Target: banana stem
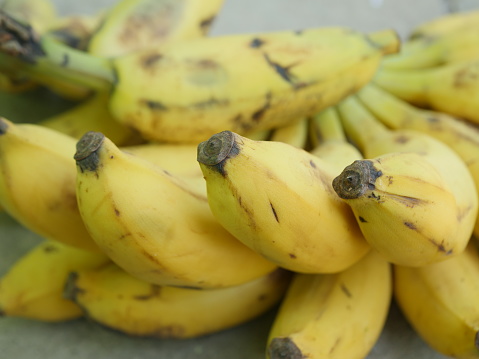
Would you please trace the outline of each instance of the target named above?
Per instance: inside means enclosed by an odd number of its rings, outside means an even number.
[[[418,109],[406,102],[391,94],[377,86],[371,83],[369,83],[356,93],[357,98],[385,125],[390,128],[398,128],[402,127],[404,122],[409,118],[416,117],[418,114]]]
[[[316,137],[314,142],[319,143],[331,140],[343,141],[345,142],[347,141],[346,136],[343,129],[341,124],[341,120],[337,111],[334,107],[328,107],[328,108],[313,116],[311,120],[313,128],[313,135]]]
[[[0,11],[0,49],[2,69],[8,68],[20,71],[40,81],[44,81],[49,77],[97,90],[107,90],[114,82],[115,77],[111,60],[93,56],[85,52],[74,49],[51,38],[46,35],[38,36],[31,26],[20,23],[4,12]]]
[[[363,152],[368,148],[368,144],[373,142],[377,139],[387,134],[389,129],[386,127],[367,110],[354,95],[351,95],[343,100],[337,105],[337,109],[340,116],[341,122],[346,135]]]
[[[380,68],[376,74],[373,80],[374,83],[391,93],[404,100],[417,105],[427,105],[428,102],[427,97],[427,84],[429,76],[429,69],[413,70],[391,70]]]

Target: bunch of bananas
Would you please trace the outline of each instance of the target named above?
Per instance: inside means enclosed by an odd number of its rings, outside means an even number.
[[[456,358],[479,358],[479,145],[478,114],[479,11],[448,16],[420,25],[403,44],[392,29],[366,34],[345,27],[321,27],[294,31],[208,36],[208,31],[224,0],[122,0],[93,16],[58,17],[47,0],[5,0],[0,11],[0,83],[2,92],[20,96],[37,88],[74,103],[71,108],[51,117],[21,123],[14,118],[0,117],[0,206],[10,217],[43,239],[0,277],[0,314],[57,323],[82,317],[129,335],[168,338],[199,337],[237,326],[278,307],[264,348],[267,359],[366,358],[379,339],[393,298],[415,331],[437,352]]]

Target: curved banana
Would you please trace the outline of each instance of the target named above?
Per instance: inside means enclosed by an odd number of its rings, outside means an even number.
[[[370,83],[356,93],[357,98],[373,113],[376,118],[392,129],[408,129],[422,132],[443,142],[453,149],[462,159],[468,167],[475,184],[476,188],[479,188],[479,130],[474,125],[444,113],[418,108],[383,90],[374,84]],[[479,220],[476,220],[474,234],[479,238]]]
[[[362,236],[354,217],[347,205],[337,198],[330,184],[337,172],[335,167],[306,151],[284,143],[269,141],[254,141],[229,131],[224,131],[213,136],[198,146],[198,159],[206,181],[208,201],[213,214],[224,227],[243,243],[279,266],[298,272],[311,273],[337,272],[349,266],[360,258],[369,250],[369,246]]]
[[[99,251],[98,247],[89,235],[81,218],[76,201],[75,184],[76,170],[74,161],[72,157],[75,152],[75,139],[59,132],[45,127],[33,124],[15,124],[4,118],[0,118],[0,204],[10,215],[27,228],[43,237],[62,242],[83,249],[93,251]]]
[[[89,132],[78,141],[75,157],[77,164],[77,198],[82,218],[95,241],[118,265],[132,275],[145,281],[157,284],[206,288],[234,286],[272,272],[277,266],[263,258],[230,235],[216,220],[208,207],[204,180],[200,177],[188,182],[145,160],[122,151],[101,133]]]
[[[432,20],[423,23],[413,29],[410,35],[411,39],[426,37],[432,38],[444,35],[451,32],[464,27],[477,25],[479,20],[479,10],[472,11],[462,12],[444,15]]]
[[[391,266],[377,253],[372,251],[358,262],[340,273],[330,274],[295,274],[283,300],[270,330],[267,346],[267,359],[295,358],[322,359],[344,358],[353,359],[364,359],[377,341],[385,323],[391,301],[392,285]]]
[[[439,36],[424,36],[409,40],[402,44],[400,53],[392,54],[384,58],[381,67],[387,69],[396,70],[419,69],[432,67],[467,60],[471,60],[479,58],[479,51],[477,45],[479,41],[479,18],[475,23],[466,23],[466,25]]]
[[[105,264],[110,261],[105,254],[88,252],[51,240],[44,240],[16,261],[7,272],[0,277],[0,314],[6,316],[12,316],[51,322],[65,321],[83,316],[81,308],[73,302],[63,297],[63,291],[69,272],[74,271],[92,269]]]
[[[341,27],[313,28],[300,31],[280,31],[267,33],[237,34],[200,38],[158,46],[117,57],[111,61],[79,52],[42,36],[37,42],[33,33],[17,24],[11,31],[10,43],[20,47],[26,41],[43,53],[24,50],[21,57],[10,51],[10,47],[0,45],[0,51],[8,60],[32,74],[47,73],[69,81],[96,89],[112,88],[110,110],[117,120],[136,129],[147,139],[160,141],[197,143],[220,131],[227,129],[242,134],[286,125],[297,119],[320,111],[369,82],[376,71],[384,54],[398,52],[399,40],[394,30],[386,30],[365,34]],[[69,63],[59,64],[60,55],[68,56]]]
[[[415,330],[430,347],[446,356],[464,359],[473,359],[479,357],[479,309],[477,305],[479,301],[479,254],[472,241],[464,252],[457,256],[442,262],[418,268],[394,266],[394,296],[398,305],[408,321]]]
[[[312,154],[321,158],[333,165],[338,169],[339,174],[345,166],[356,160],[364,158],[358,148],[348,141],[345,135],[337,109],[333,106],[322,111],[311,118],[310,123],[310,136],[313,147],[310,151]]]
[[[72,273],[66,284],[65,295],[81,307],[89,319],[102,325],[133,336],[144,336],[164,338],[191,338],[213,333],[244,323],[262,314],[277,304],[284,294],[290,281],[290,272],[278,269],[269,274],[233,287],[214,289],[197,289],[155,285],[140,280],[130,275],[117,266],[112,264],[96,270],[82,270]]]
[[[77,139],[81,138],[87,131],[95,131],[102,132],[118,145],[131,145],[140,143],[144,141],[136,132],[120,123],[114,119],[108,109],[109,93],[98,92],[91,97],[83,101],[66,111],[43,120],[37,123],[65,134]]]
[[[107,57],[114,57],[157,44],[164,45],[171,42],[201,37],[207,34],[214,19],[222,7],[225,0],[120,0],[110,9],[101,25],[92,35],[89,41],[87,51],[93,55]]]
[[[391,261],[407,265],[420,265],[463,250],[471,235],[477,218],[478,208],[477,191],[470,173],[465,163],[450,147],[428,135],[412,130],[387,130],[354,96],[350,96],[337,105],[346,134],[356,143],[367,159],[382,157],[387,154],[412,153],[418,154],[421,159],[411,160],[411,169],[417,165],[416,171],[411,172],[411,180],[404,179],[404,185],[399,179],[388,185],[387,175],[400,177],[409,170],[400,164],[400,157],[396,160],[398,168],[390,168],[391,174],[382,169],[382,164],[364,161],[365,167],[360,166],[359,173],[371,171],[380,176],[370,180],[377,181],[381,188],[362,188],[358,194],[361,200],[347,200],[352,207],[363,207],[367,211],[374,208],[378,215],[382,213],[382,226],[372,225],[371,213],[367,223],[359,218],[356,209],[356,217],[367,240],[375,247],[380,246]],[[415,212],[421,213],[429,206],[442,206],[447,202],[451,207],[440,216],[444,221],[440,222],[432,216],[433,210],[420,216],[414,221]],[[393,190],[397,192],[396,200],[386,200],[384,205],[373,197],[367,199],[378,191],[386,191],[381,197],[386,198],[386,194]],[[386,217],[395,217],[400,226],[394,232],[394,236],[387,236],[385,232],[389,233]],[[424,186],[424,194],[431,202],[420,201],[421,205],[413,205],[415,196],[422,199],[420,191],[416,195],[412,189]],[[345,188],[361,188],[362,181],[350,185],[346,169],[342,176]],[[434,201],[432,194],[436,192],[446,194],[452,196],[452,200]],[[379,211],[389,203],[398,207],[397,212]],[[421,166],[429,167],[434,176],[428,179],[428,174],[421,175]],[[402,186],[411,186],[411,198],[406,200],[402,197],[409,191]],[[429,248],[425,254],[420,251],[410,251],[419,246]],[[408,184],[414,178],[421,179],[422,185]],[[413,237],[423,238],[415,243],[410,243]],[[444,234],[449,233],[444,239],[448,246],[441,245]],[[439,231],[443,224],[444,232]],[[435,254],[434,245],[439,252]],[[387,242],[383,238],[392,238]],[[394,160],[395,156],[388,156]]]
[[[420,107],[426,107],[466,119],[472,122],[479,123],[479,59],[461,61],[437,67],[414,70],[400,70],[380,69],[376,74],[373,82],[389,92],[404,100]]]
[[[308,118],[302,118],[288,125],[280,127],[273,129],[269,140],[273,141],[277,141],[289,144],[296,147],[304,149],[307,145],[308,133]]]

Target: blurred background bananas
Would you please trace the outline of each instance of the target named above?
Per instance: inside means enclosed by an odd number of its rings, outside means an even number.
[[[64,322],[82,318],[128,336],[185,339],[209,335],[241,325],[268,312],[274,315],[264,347],[265,359],[367,358],[380,338],[392,303],[396,303],[413,329],[435,352],[456,358],[479,358],[479,129],[479,11],[441,17],[420,25],[403,41],[392,28],[365,33],[341,25],[213,36],[208,33],[225,0],[120,0],[93,15],[60,16],[48,0],[4,0],[0,9],[0,92],[6,97],[30,102],[60,99],[69,105],[62,110],[21,122],[14,113],[0,113],[0,205],[5,214],[42,240],[17,258],[0,278],[0,316],[48,322]],[[38,99],[39,90],[49,96]]]

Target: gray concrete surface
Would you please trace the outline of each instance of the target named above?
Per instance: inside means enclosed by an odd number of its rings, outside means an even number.
[[[259,318],[236,328],[201,338],[189,340],[164,340],[141,338],[131,338],[95,325],[83,319],[61,324],[51,324],[16,318],[0,318],[0,359],[31,359],[35,358],[64,359],[108,358],[123,359],[264,359],[264,344],[275,313],[274,309]],[[371,31],[394,27],[403,38],[416,25],[450,11],[464,10],[479,8],[479,0],[335,0],[226,0],[224,7],[213,26],[211,34],[219,34],[289,29],[298,29],[315,26],[344,25],[362,31]],[[393,303],[386,326],[377,344],[369,355],[368,359],[399,359],[408,358],[437,359],[446,358],[432,351],[413,331]],[[41,239],[22,227],[4,213],[0,213],[0,275],[5,272],[19,257]],[[86,0],[78,1],[54,0],[61,14],[80,13],[91,13],[115,3],[115,0]],[[22,112],[38,115],[41,103],[27,110],[22,105],[8,99],[1,102],[2,115]],[[28,121],[28,115],[18,117]],[[48,109],[43,109],[44,116],[48,115]]]

